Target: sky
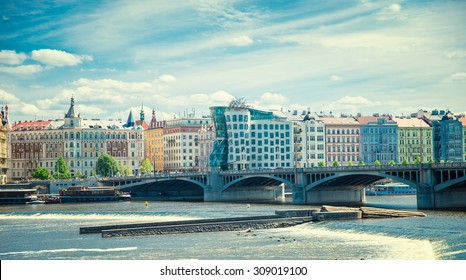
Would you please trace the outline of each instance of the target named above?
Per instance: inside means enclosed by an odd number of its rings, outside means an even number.
[[[0,6],[0,106],[9,105],[9,122],[63,118],[74,96],[77,109],[83,118],[126,119],[131,109],[137,117],[142,106],[149,120],[154,109],[158,120],[165,120],[195,112],[196,116],[208,115],[210,106],[226,106],[234,98],[244,98],[255,109],[309,110],[313,112],[329,114],[363,114],[384,113],[406,115],[421,110],[448,109],[455,113],[466,113],[466,1],[385,1],[355,0],[351,1],[221,0],[178,1],[168,0],[126,1],[112,0],[67,0],[45,1],[1,0]]]

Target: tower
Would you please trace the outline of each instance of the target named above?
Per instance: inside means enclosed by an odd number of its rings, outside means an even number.
[[[140,116],[140,123],[142,124],[145,119],[144,109],[143,108],[143,104],[141,105]]]

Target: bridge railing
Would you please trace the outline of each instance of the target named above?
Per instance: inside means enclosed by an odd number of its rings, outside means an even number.
[[[466,163],[461,163],[423,163],[422,165],[418,164],[405,164],[383,165],[376,165],[354,166],[334,166],[320,167],[298,168],[278,168],[260,169],[238,170],[229,170],[220,172],[221,175],[236,175],[259,174],[283,174],[298,173],[305,172],[303,173],[323,172],[346,171],[379,171],[402,170],[417,170],[421,168],[423,169],[444,168],[466,168]]]
[[[305,173],[324,172],[347,171],[379,171],[402,170],[430,169],[443,168],[462,168],[466,169],[466,162],[458,163],[423,163],[422,165],[414,164],[377,165],[353,166],[333,166],[319,167],[297,168],[277,168],[259,169],[237,170],[232,170],[220,171],[220,175],[232,175],[265,174],[280,174]],[[201,172],[193,172],[171,172],[133,176],[105,178],[108,180],[125,180],[163,178],[191,177],[198,176],[207,176],[208,172],[203,171]]]

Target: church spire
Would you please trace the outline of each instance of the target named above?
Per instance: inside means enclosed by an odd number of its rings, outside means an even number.
[[[150,128],[152,129],[156,128],[156,125],[157,121],[155,113],[155,109],[153,109],[152,112],[152,117],[150,123]]]
[[[142,124],[145,119],[144,108],[143,109],[143,104],[142,102],[140,113],[140,123]]]
[[[127,121],[125,125],[122,126],[126,127],[134,127],[135,125],[135,123],[132,111],[130,111]]]
[[[72,96],[71,99],[71,104],[68,111],[65,116],[65,118],[75,118],[79,117],[79,114],[76,109],[74,103],[74,96]]]

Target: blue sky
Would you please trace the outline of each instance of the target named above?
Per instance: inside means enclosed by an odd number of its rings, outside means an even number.
[[[143,103],[147,119],[154,108],[159,119],[167,119],[195,109],[197,115],[208,114],[209,105],[226,105],[233,97],[243,97],[256,108],[292,109],[354,114],[390,113],[398,115],[411,113],[421,109],[449,109],[456,113],[466,113],[466,1],[284,1],[201,0],[197,1],[86,1],[80,0],[42,1],[2,0],[0,4],[0,103],[9,105],[10,121],[61,118],[66,113],[72,94],[82,116],[86,118],[126,118],[131,109],[136,115]]]

